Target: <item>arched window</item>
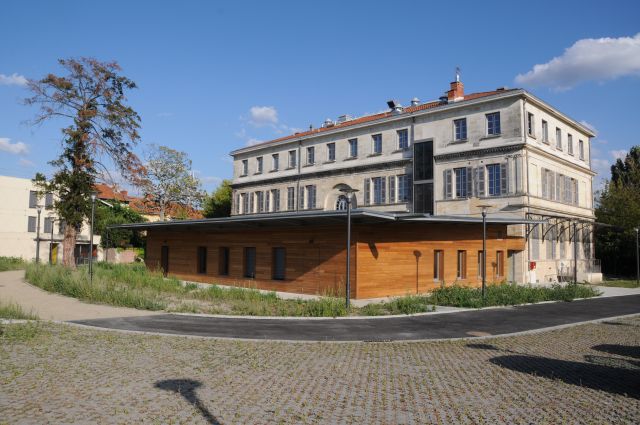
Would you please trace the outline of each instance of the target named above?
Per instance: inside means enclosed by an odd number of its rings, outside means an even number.
[[[345,195],[341,195],[337,198],[336,205],[336,210],[342,211],[347,210],[347,198]]]

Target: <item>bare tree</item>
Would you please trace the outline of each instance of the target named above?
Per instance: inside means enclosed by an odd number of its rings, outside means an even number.
[[[167,207],[173,203],[185,207],[199,207],[204,196],[199,179],[195,177],[191,169],[192,163],[186,153],[175,150],[165,146],[154,146],[147,158],[147,162],[145,166],[147,173],[147,178],[143,185],[145,193],[145,198],[152,201],[159,209],[161,222],[165,220]]]
[[[66,72],[64,76],[50,74],[39,80],[29,80],[28,86],[33,95],[25,100],[25,104],[40,108],[33,124],[38,124],[54,119],[69,123],[62,129],[63,139],[63,151],[57,159],[49,163],[58,169],[50,180],[40,173],[34,180],[42,192],[53,192],[56,196],[54,207],[58,214],[66,223],[63,242],[63,264],[75,268],[74,248],[77,234],[91,211],[90,195],[93,191],[98,168],[108,169],[103,160],[111,161],[122,175],[135,183],[144,173],[144,168],[132,149],[139,140],[140,117],[126,102],[125,91],[137,88],[133,81],[119,74],[121,69],[116,62],[102,62],[91,58],[59,59],[59,63]]]

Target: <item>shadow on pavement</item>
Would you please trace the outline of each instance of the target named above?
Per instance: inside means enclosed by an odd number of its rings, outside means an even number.
[[[593,364],[526,355],[505,355],[489,359],[490,362],[504,368],[531,375],[549,379],[560,380],[566,383],[636,398],[640,398],[640,369],[633,368],[604,366],[600,364]]]
[[[168,391],[172,391],[182,396],[191,404],[199,410],[206,421],[211,424],[216,425],[221,425],[221,422],[218,421],[204,405],[198,397],[196,393],[196,389],[203,385],[201,382],[195,380],[183,379],[174,379],[170,380],[164,380],[156,382],[154,386],[157,388]]]

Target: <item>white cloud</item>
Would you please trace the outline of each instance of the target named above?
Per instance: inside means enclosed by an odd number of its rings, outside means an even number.
[[[21,154],[28,154],[28,147],[25,143],[21,142],[11,143],[9,138],[0,138],[0,151],[4,151],[9,153],[18,155]]]
[[[19,164],[21,167],[30,168],[36,167],[35,166],[36,164],[28,159],[22,158],[19,160]]]
[[[528,73],[516,75],[515,83],[527,86],[544,86],[562,90],[570,89],[577,84],[586,81],[603,81],[629,75],[640,76],[640,32],[632,37],[588,39],[581,39],[565,50],[561,56],[555,57],[547,63],[535,65]]]
[[[251,138],[247,140],[246,143],[247,146],[252,146],[257,144],[262,143],[262,141],[258,139],[254,138]]]
[[[27,83],[27,79],[23,76],[16,73],[14,73],[10,75],[0,74],[0,85],[10,85],[25,86]]]
[[[619,159],[624,160],[629,151],[623,149],[621,150],[613,150],[609,152],[615,160]]]
[[[250,108],[250,115],[249,122],[253,125],[259,127],[267,125],[276,125],[278,122],[277,110],[272,106],[254,106]]]

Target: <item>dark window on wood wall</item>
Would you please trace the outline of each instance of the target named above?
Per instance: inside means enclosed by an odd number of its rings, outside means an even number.
[[[434,280],[442,282],[444,277],[444,252],[441,250],[435,250],[434,253]]]
[[[198,247],[197,250],[197,273],[200,274],[206,274],[207,272],[207,248],[205,247]]]
[[[272,280],[284,280],[286,271],[286,252],[285,248],[277,247],[278,248],[273,248],[272,253],[273,262],[272,267]]]
[[[256,247],[244,247],[244,277],[251,278],[255,278],[256,274]]]
[[[221,247],[219,248],[218,271],[219,275],[225,276],[229,275],[230,248],[226,247]]]

